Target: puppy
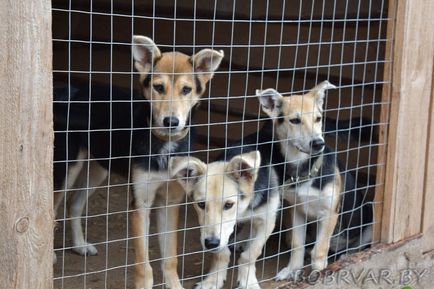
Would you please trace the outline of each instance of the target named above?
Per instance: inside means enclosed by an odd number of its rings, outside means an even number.
[[[243,228],[248,237],[247,243],[238,260],[238,288],[260,288],[255,272],[255,263],[274,228],[277,211],[280,204],[280,198],[277,186],[277,177],[273,169],[267,166],[268,157],[262,160],[258,150],[232,156],[228,150],[228,161],[222,160],[206,164],[194,157],[174,157],[170,159],[169,168],[172,176],[183,186],[194,203],[194,207],[197,213],[201,232],[201,243],[204,249],[214,252],[210,273],[204,280],[197,284],[196,288],[221,288],[226,278],[227,270],[230,259],[230,250],[228,246],[236,224],[250,222],[251,232]]]
[[[311,255],[311,265],[313,270],[323,270],[327,265],[329,251],[339,252],[351,246],[362,247],[370,243],[371,237],[372,209],[370,205],[363,203],[364,197],[363,193],[355,189],[354,180],[349,173],[342,172],[336,159],[336,153],[324,143],[322,127],[322,116],[325,90],[336,87],[325,80],[305,95],[295,95],[284,97],[273,89],[269,89],[257,92],[263,111],[270,117],[272,123],[263,127],[273,133],[263,133],[262,141],[269,140],[275,141],[272,151],[275,168],[284,184],[283,189],[283,198],[290,203],[290,212],[292,219],[291,258],[288,266],[277,274],[277,281],[293,277],[297,270],[303,268],[304,264],[306,233],[307,222],[318,222],[318,228],[314,245]]]
[[[176,245],[176,232],[178,221],[178,205],[185,197],[185,192],[178,183],[170,180],[167,168],[169,157],[190,151],[190,121],[193,108],[198,104],[207,84],[218,67],[223,57],[223,52],[204,48],[192,56],[177,52],[162,53],[150,38],[142,36],[134,36],[132,48],[135,67],[139,73],[141,95],[131,95],[130,91],[124,91],[116,87],[100,86],[69,87],[65,89],[56,91],[56,102],[54,107],[55,123],[55,164],[54,168],[55,190],[55,211],[60,204],[67,190],[71,193],[71,206],[69,210],[71,219],[74,250],[83,255],[94,255],[98,252],[95,247],[85,241],[80,218],[87,199],[108,175],[109,171],[125,177],[132,185],[132,196],[131,226],[135,255],[135,288],[153,288],[153,276],[148,254],[149,218],[150,210],[155,202],[157,206],[159,238],[162,255],[162,269],[167,288],[182,288],[177,272]]]

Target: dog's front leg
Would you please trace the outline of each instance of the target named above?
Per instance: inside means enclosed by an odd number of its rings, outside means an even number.
[[[255,264],[257,259],[260,255],[267,240],[271,234],[275,225],[276,215],[277,214],[273,213],[268,215],[266,219],[254,220],[252,224],[255,234],[251,238],[248,243],[248,247],[241,254],[238,261],[239,266],[238,273],[238,289],[260,289],[258,281],[256,277],[256,269]]]
[[[305,215],[297,210],[297,208],[291,208],[290,213],[292,217],[292,227],[291,250],[291,257],[288,266],[283,269],[277,274],[276,279],[279,280],[285,280],[291,278],[296,278],[297,271],[303,268],[304,262],[305,247],[306,231],[306,220]]]
[[[145,183],[136,181],[133,190],[134,199],[130,217],[134,249],[135,251],[135,289],[151,289],[153,285],[153,274],[152,269],[149,263],[149,236],[150,214],[150,210],[154,201],[158,187],[155,183],[147,183],[152,181],[148,179]]]
[[[160,249],[162,256],[162,269],[167,288],[172,289],[182,289],[182,288],[177,271],[177,235],[179,211],[179,205],[185,198],[185,193],[181,186],[174,182],[169,182],[162,185],[159,195],[157,214],[157,219]]]
[[[227,247],[218,252],[213,254],[212,263],[209,275],[203,280],[196,285],[195,289],[220,289],[223,285],[226,278],[228,265],[230,260],[230,251],[228,247]]]
[[[322,270],[327,267],[328,263],[327,259],[328,257],[328,253],[330,245],[330,241],[336,225],[338,217],[337,213],[333,212],[331,215],[319,221],[319,228],[317,236],[315,245],[311,253],[312,265],[312,270]]]

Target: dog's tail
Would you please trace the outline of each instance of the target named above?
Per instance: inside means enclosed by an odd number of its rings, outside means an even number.
[[[351,138],[357,141],[364,142],[368,142],[376,138],[377,134],[377,127],[376,122],[372,119],[361,117],[356,117],[351,119],[345,120],[339,120],[327,117],[326,116],[325,123],[324,132],[326,136],[331,136],[335,135],[342,136],[346,136]]]

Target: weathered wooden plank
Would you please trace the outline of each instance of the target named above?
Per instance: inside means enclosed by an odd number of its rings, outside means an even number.
[[[390,209],[389,206],[391,203],[390,199],[385,200],[386,196],[384,194],[384,185],[386,173],[386,168],[388,133],[388,125],[379,126],[379,144],[385,144],[378,147],[377,164],[381,164],[377,167],[376,182],[378,184],[384,184],[376,186],[374,202],[374,220],[373,241],[378,243],[381,239],[381,233],[383,224],[390,223],[389,215],[388,213],[382,214],[384,209],[387,213]],[[391,88],[392,74],[393,62],[387,61],[384,66],[384,72],[383,79],[387,84],[383,85],[382,98],[382,103],[380,111],[380,123],[389,123]],[[393,53],[393,41],[395,30],[395,21],[396,17],[397,1],[390,0],[388,9],[389,13],[388,18],[390,19],[387,24],[387,37],[388,41],[385,48],[385,60],[391,60]]]
[[[434,232],[434,90],[433,92],[434,84],[434,75],[433,73],[432,80],[430,114],[429,132],[427,152],[426,162],[425,181],[425,192],[423,204],[423,226],[422,231],[425,235],[429,232]],[[431,240],[430,249],[434,249],[434,240]]]
[[[430,11],[433,11],[433,2],[428,0],[420,0],[416,1],[398,1],[394,31],[392,81],[391,91],[390,122],[387,138],[387,156],[386,160],[384,194],[382,214],[381,238],[382,242],[395,242],[414,235],[421,232],[422,217],[421,213],[424,193],[424,189],[428,123],[430,119],[431,80],[433,65],[433,39],[434,35],[432,25],[427,25],[425,20],[430,18]]]
[[[0,60],[0,90],[2,95],[0,99],[0,142],[1,146],[0,157],[0,227],[2,231],[0,235],[0,288],[31,288],[46,289],[52,288],[52,226],[53,222],[52,205],[52,151],[53,147],[52,114],[52,54],[51,31],[51,1],[0,1]]]

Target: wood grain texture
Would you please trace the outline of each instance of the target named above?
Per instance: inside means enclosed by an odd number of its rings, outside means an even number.
[[[51,1],[46,0],[36,1],[11,1],[1,0],[0,5],[0,57],[1,61],[0,70],[0,136],[1,151],[0,156],[0,227],[2,231],[0,235],[0,288],[35,288],[46,289],[52,288],[52,236],[53,232],[52,195],[52,156],[53,142],[52,119],[52,53],[51,30]]]
[[[383,145],[379,146],[377,156],[377,164],[381,164],[377,168],[376,181],[377,185],[375,189],[374,208],[374,220],[373,241],[378,243],[381,239],[381,233],[383,224],[390,222],[387,215],[383,216],[383,211],[391,204],[390,199],[385,200],[384,191],[384,185],[386,173],[386,168],[388,133],[388,125],[383,125],[379,127],[379,138],[378,142]],[[385,48],[385,60],[390,60],[385,62],[383,80],[388,83],[383,86],[382,95],[382,103],[380,113],[380,123],[389,123],[390,111],[392,71],[393,65],[391,61],[393,54],[393,42],[395,27],[397,1],[393,0],[390,0],[388,8],[389,13],[388,18],[390,18],[387,24],[387,37],[388,41]]]
[[[423,199],[424,195],[425,169],[427,146],[428,124],[430,120],[431,82],[433,67],[434,36],[433,25],[427,25],[426,20],[431,18],[430,14],[433,9],[434,2],[427,0],[420,0],[416,1],[398,1],[394,33],[393,58],[390,116],[390,122],[387,139],[387,152],[382,216],[381,241],[389,243],[398,241],[421,232]]]
[[[429,231],[434,231],[434,88],[434,74],[433,72],[432,79],[431,99],[430,112],[429,133],[427,145],[427,156],[425,176],[425,192],[423,206],[423,224],[422,231],[425,235]],[[434,240],[431,241],[432,247],[427,249],[434,249]]]

